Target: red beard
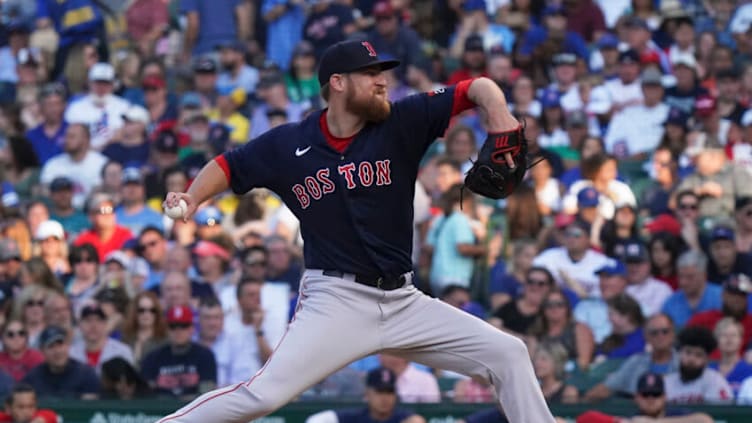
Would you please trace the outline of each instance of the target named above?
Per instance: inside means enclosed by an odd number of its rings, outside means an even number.
[[[357,98],[356,94],[354,90],[349,92],[346,98],[346,108],[351,112],[362,117],[367,121],[376,123],[384,121],[389,115],[391,111],[391,104],[386,100],[382,100],[374,95],[365,100]]]

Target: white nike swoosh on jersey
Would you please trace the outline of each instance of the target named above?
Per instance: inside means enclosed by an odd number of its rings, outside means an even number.
[[[309,146],[306,148],[301,150],[300,148],[296,148],[295,154],[298,158],[299,157],[307,153],[311,148],[311,146]]]

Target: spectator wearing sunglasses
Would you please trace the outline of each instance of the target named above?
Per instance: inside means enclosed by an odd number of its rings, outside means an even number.
[[[166,340],[166,326],[165,317],[159,299],[155,293],[148,291],[138,293],[130,303],[127,311],[123,328],[123,341],[132,348],[135,362],[138,363],[148,353],[162,345]]]
[[[700,197],[691,190],[683,190],[677,192],[674,198],[675,209],[674,211],[677,219],[681,225],[680,235],[689,248],[700,249],[700,235],[699,220],[700,216],[699,211]],[[669,204],[673,203],[670,200]]]
[[[124,227],[119,225],[115,213],[115,204],[111,197],[105,194],[96,194],[89,200],[86,208],[92,225],[91,229],[87,230],[80,234],[73,244],[78,246],[89,243],[95,247],[97,251],[97,258],[103,261],[109,252],[122,248],[126,241],[133,238],[131,231]]]
[[[30,347],[29,342],[28,333],[22,322],[18,320],[10,320],[5,325],[2,332],[2,343],[3,349],[0,353],[0,370],[6,372],[17,382],[23,379],[30,370],[40,364],[44,361],[44,356],[37,350]]]
[[[649,372],[639,376],[636,393],[634,397],[634,401],[638,411],[636,415],[631,417],[635,420],[618,418],[594,411],[588,411],[577,418],[577,423],[591,423],[645,421],[687,423],[710,423],[714,422],[713,418],[704,413],[700,413],[690,410],[673,407],[669,407],[664,379],[660,373]]]
[[[633,396],[637,391],[639,376],[647,372],[651,372],[663,375],[678,370],[679,362],[679,355],[674,349],[675,334],[673,322],[666,314],[656,314],[647,320],[644,329],[644,335],[649,348],[645,351],[631,356],[614,372],[608,375],[606,379],[589,390],[583,398],[587,401],[595,401],[604,399],[614,395],[620,395]]]
[[[50,295],[51,291],[39,285],[32,284],[24,287],[15,295],[14,300],[12,314],[13,317],[22,321],[28,333],[29,339],[29,344],[33,346],[37,346],[38,338],[45,327],[44,314],[44,307],[47,297]]]
[[[575,362],[580,369],[585,370],[589,367],[595,347],[593,334],[589,327],[585,324],[575,321],[569,299],[561,290],[553,289],[544,299],[542,311],[534,324],[530,327],[529,333],[540,343],[554,343],[562,345],[567,354],[567,359]]]
[[[522,294],[518,299],[509,302],[499,308],[493,312],[493,316],[489,320],[490,322],[501,329],[519,336],[526,334],[531,326],[536,320],[543,307],[543,302],[554,284],[553,277],[547,269],[539,267],[532,267],[527,273],[523,289]]]
[[[198,394],[206,392],[214,388],[217,382],[217,368],[214,353],[209,349],[193,341],[194,327],[192,310],[186,306],[171,307],[167,312],[167,344],[154,350],[145,356],[141,364],[141,374],[147,382],[158,394],[169,395],[184,399],[194,398]]]
[[[69,254],[69,259],[72,270],[72,274],[66,284],[65,291],[73,306],[74,314],[78,315],[83,304],[88,299],[93,298],[99,288],[99,257],[96,248],[91,244],[86,243],[72,248]]]

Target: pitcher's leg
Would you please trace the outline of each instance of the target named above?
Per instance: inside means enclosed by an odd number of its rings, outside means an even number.
[[[320,286],[303,287],[303,297],[295,318],[272,355],[264,366],[249,381],[206,393],[176,412],[162,419],[159,423],[245,423],[274,411],[306,389],[347,364],[378,349],[379,337],[370,335],[377,331],[377,304],[373,302],[362,307],[353,307],[352,302],[342,301],[343,296],[348,297],[349,293],[333,293],[330,289]]]
[[[427,365],[485,379],[492,383],[507,417],[511,423],[553,423],[553,419],[537,381],[527,349],[522,341],[497,329],[476,317],[440,301],[424,297],[411,305],[401,318],[393,319],[385,337],[395,342],[390,344],[390,352]]]

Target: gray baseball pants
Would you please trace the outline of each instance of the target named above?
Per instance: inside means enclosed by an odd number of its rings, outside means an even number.
[[[550,423],[554,422],[535,376],[527,349],[522,341],[495,328],[478,318],[422,293],[411,282],[396,290],[385,291],[354,282],[352,274],[340,278],[323,276],[321,270],[306,270],[302,278],[298,306],[293,320],[268,361],[250,380],[206,393],[174,413],[161,419],[158,423],[245,423],[273,412],[328,375],[356,360],[378,352],[385,351],[434,368],[445,369],[492,382],[505,413],[511,423]]]

